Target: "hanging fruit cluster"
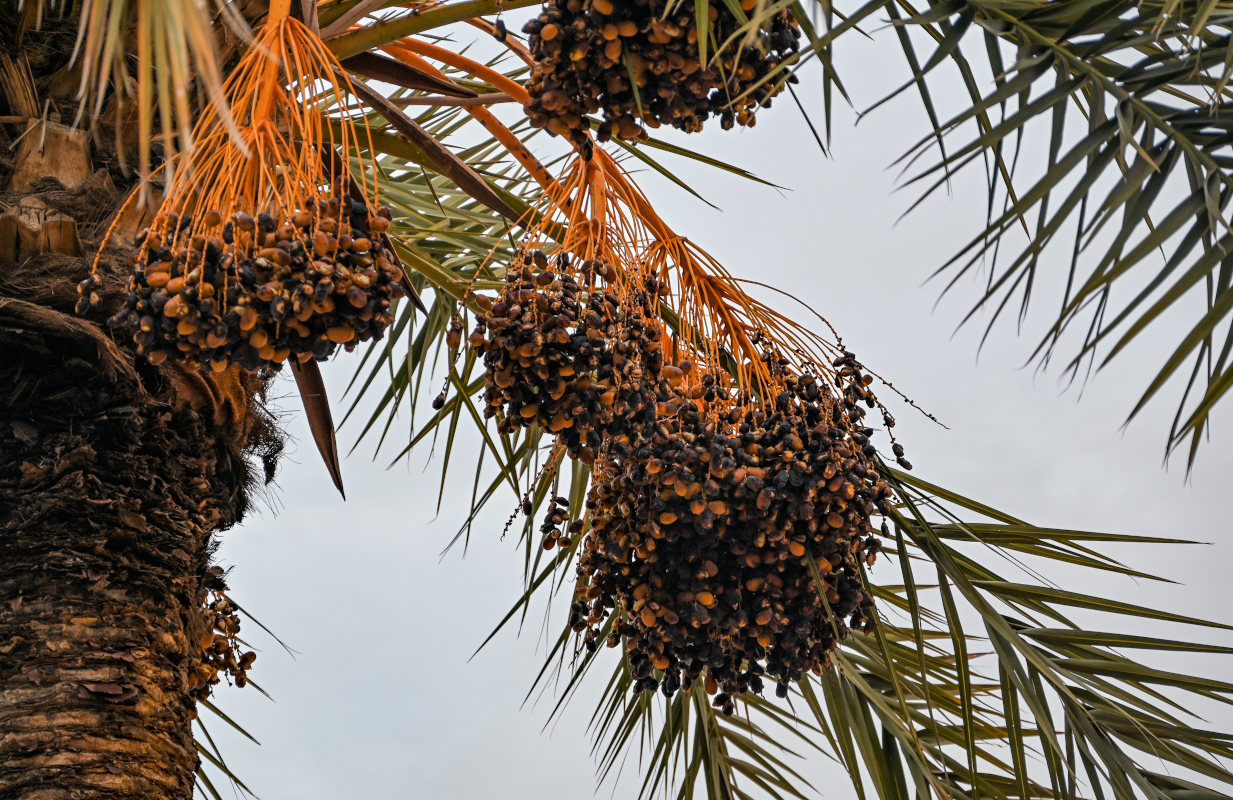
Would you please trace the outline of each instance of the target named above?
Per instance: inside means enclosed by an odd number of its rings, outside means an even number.
[[[737,696],[775,682],[780,693],[808,672],[820,672],[850,629],[870,630],[874,624],[873,601],[861,575],[880,549],[874,518],[886,512],[891,490],[881,478],[866,409],[881,409],[888,431],[895,423],[870,390],[873,377],[846,351],[823,370],[787,359],[757,329],[748,336],[753,360],[735,373],[719,368],[716,356],[668,335],[659,316],[669,287],[653,270],[630,264],[620,273],[605,264],[527,250],[514,258],[499,297],[476,298],[482,312],[468,343],[485,358],[487,415],[498,417],[502,433],[534,424],[555,435],[567,455],[594,465],[584,517],[571,517],[568,500],[551,494],[540,529],[544,549],[578,548],[578,584],[569,622],[588,648],[623,645],[638,691],[661,689],[667,696],[702,679],[721,711],[733,714]],[[892,436],[893,451],[909,467]]]
[[[549,508],[540,529],[542,536],[542,545],[545,550],[556,548],[566,549],[572,546],[576,537],[583,532],[584,523],[580,520],[569,521],[568,509],[569,503],[568,497],[553,496],[549,504]]]
[[[325,359],[341,344],[349,350],[365,340],[379,338],[391,322],[390,304],[403,294],[401,271],[381,242],[389,225],[390,210],[382,208],[374,217],[363,203],[334,198],[318,203],[309,198],[305,208],[280,220],[264,212],[255,216],[240,211],[226,221],[218,211],[208,211],[197,222],[168,213],[161,218],[161,226],[147,231],[132,259],[133,272],[123,306],[109,321],[113,327],[128,331],[138,351],[157,364],[171,356],[191,366],[220,371],[235,363],[249,370],[279,366],[290,357]],[[86,280],[79,289],[87,299],[92,288]]]
[[[247,672],[256,660],[256,653],[249,651],[244,651],[237,638],[240,628],[239,612],[227,595],[224,588],[210,591],[211,599],[203,610],[206,624],[203,630],[200,659],[188,677],[189,683],[188,692],[196,701],[204,701],[208,699],[214,686],[219,683],[223,675],[229,676],[239,688],[247,684]],[[223,571],[217,567],[211,567],[217,581]]]
[[[878,476],[870,429],[862,427],[859,401],[869,395],[858,367],[836,381],[844,390],[839,398],[810,374],[780,376],[781,390],[768,407],[724,400],[711,375],[702,376],[703,397],[696,401],[678,395],[667,401],[655,427],[625,454],[615,452],[595,482],[587,504],[592,516],[579,565],[579,596],[572,609],[572,623],[593,647],[612,616],[611,645],[623,638],[638,690],[687,688],[705,672],[720,691],[713,703],[732,714],[734,696],[747,690],[760,691],[767,677],[785,687],[809,671],[820,670],[849,627],[871,627],[871,599],[860,578],[860,563],[871,560],[878,546],[871,520],[891,493]]]
[[[497,429],[504,434],[534,424],[557,436],[570,456],[592,464],[606,436],[640,418],[647,420],[654,418],[654,397],[643,392],[642,380],[658,376],[661,327],[653,312],[657,284],[643,282],[630,299],[622,300],[614,291],[612,268],[598,261],[582,261],[577,272],[583,283],[569,273],[569,256],[562,254],[550,270],[548,256],[537,250],[519,254],[506,273],[504,289],[497,300],[479,294],[476,299],[483,310],[468,342],[484,358],[486,377],[485,416],[500,416]]]
[[[694,0],[549,0],[544,12],[525,26],[534,63],[527,88],[532,98],[526,109],[532,125],[569,138],[585,150],[590,126],[585,115],[604,112],[597,139],[646,137],[643,123],[655,127],[664,124],[689,132],[700,131],[707,118],[718,115],[725,130],[736,124],[753,126],[757,106],[767,106],[782,86],[781,68],[795,61],[800,28],[788,10],[777,11],[762,22],[752,39],[736,34],[743,23],[724,2],[709,2],[707,29],[699,30]],[[743,12],[754,12],[758,0],[739,0]],[[699,45],[699,36],[707,40],[705,64]]]

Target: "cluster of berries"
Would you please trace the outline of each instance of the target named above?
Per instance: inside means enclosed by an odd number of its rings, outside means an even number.
[[[725,3],[711,2],[707,7],[707,26],[699,30],[694,0],[627,0],[550,0],[543,12],[525,26],[534,63],[527,87],[532,99],[526,108],[531,125],[571,139],[587,152],[590,124],[586,116],[603,112],[596,138],[603,142],[611,138],[634,139],[646,136],[644,126],[668,125],[687,132],[699,132],[708,118],[718,116],[725,130],[736,124],[753,126],[757,107],[767,107],[786,81],[796,79],[782,71],[797,59],[799,26],[787,8],[767,16],[752,35],[737,35],[757,0],[742,0],[740,17]],[[704,59],[698,42],[710,42]]]
[[[236,363],[251,371],[279,366],[289,358],[326,360],[340,344],[349,350],[365,340],[380,338],[393,320],[390,305],[403,294],[403,273],[384,243],[391,213],[386,208],[371,216],[363,203],[350,202],[346,209],[336,197],[279,220],[268,214],[236,213],[230,220],[211,210],[198,221],[167,215],[159,228],[146,231],[134,255],[132,277],[121,309],[109,320],[112,327],[129,332],[137,351],[156,364],[172,357],[194,367],[221,371]],[[78,288],[87,304],[98,276],[90,276]]]

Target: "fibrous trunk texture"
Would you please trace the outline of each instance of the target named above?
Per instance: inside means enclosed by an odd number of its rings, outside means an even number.
[[[132,244],[154,207],[123,203],[134,184],[114,143],[134,141],[133,118],[110,105],[94,122],[95,135],[55,121],[77,107],[76,81],[65,79],[76,39],[78,2],[41,16],[26,12],[46,4],[25,4],[24,10],[0,3],[0,665],[0,800],[190,800],[198,758],[191,733],[195,704],[224,673],[234,674],[234,619],[220,635],[217,592],[225,588],[220,568],[210,566],[213,532],[237,523],[245,510],[250,477],[244,456],[259,455],[270,480],[281,439],[261,404],[262,379],[235,369],[209,375],[168,363],[161,369],[117,346],[101,323],[124,302]],[[97,301],[82,318],[74,314],[78,282],[89,275],[99,249]]]
[[[201,610],[207,588],[211,531],[233,522],[236,479],[225,450],[213,445],[211,426],[193,411],[173,407],[152,397],[115,347],[84,324],[32,304],[0,299],[0,586],[0,798],[190,798],[197,759],[190,727],[195,708],[187,689],[210,631]]]

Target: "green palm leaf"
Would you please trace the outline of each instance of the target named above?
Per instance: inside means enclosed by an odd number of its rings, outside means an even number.
[[[1139,399],[1128,410],[1131,419],[1168,386],[1180,393],[1179,408],[1168,435],[1170,450],[1188,440],[1188,463],[1193,463],[1210,412],[1231,386],[1230,278],[1228,204],[1233,178],[1227,147],[1233,142],[1233,109],[1227,84],[1233,59],[1228,10],[1216,3],[1048,2],[995,2],[952,0],[920,10],[903,1],[875,0],[839,15],[830,3],[804,4],[800,12],[844,20],[813,40],[813,51],[828,75],[834,68],[832,47],[839,36],[888,17],[913,78],[874,107],[911,88],[919,95],[932,129],[899,162],[923,199],[949,184],[952,175],[975,164],[987,171],[989,220],[938,271],[948,289],[979,268],[987,271],[985,288],[963,322],[985,313],[989,329],[1003,316],[1023,321],[1043,270],[1067,271],[1065,296],[1033,355],[1046,365],[1063,353],[1066,375],[1076,379],[1088,363],[1107,364],[1182,302],[1200,297],[1206,311],[1196,315],[1171,356],[1151,374]],[[932,92],[941,82],[956,83],[937,68],[945,64],[957,70],[971,102],[948,118],[940,117]],[[1020,152],[1031,137],[1046,144],[1042,162],[1028,163]]]
[[[885,549],[898,568],[897,584],[872,586],[884,616],[876,636],[853,636],[838,653],[831,670],[795,686],[791,707],[753,697],[736,719],[722,718],[702,697],[686,694],[668,700],[630,695],[626,662],[603,650],[589,655],[570,631],[562,629],[532,692],[561,684],[553,714],[563,713],[585,679],[607,681],[591,725],[601,777],[613,778],[633,759],[642,766],[642,797],[665,791],[680,797],[798,796],[805,789],[798,755],[826,755],[847,765],[861,796],[1042,797],[1182,797],[1189,788],[1163,780],[1161,771],[1144,765],[1151,757],[1192,771],[1229,791],[1233,777],[1219,760],[1233,755],[1230,737],[1196,731],[1183,709],[1195,698],[1227,703],[1229,684],[1143,666],[1143,652],[1232,652],[1200,642],[1136,635],[1136,621],[1150,619],[1223,628],[1182,615],[1060,589],[994,570],[999,561],[1014,571],[1027,558],[1040,567],[1055,562],[1151,580],[1157,577],[1122,564],[1094,549],[1117,542],[1177,546],[1181,540],[1040,528],[911,475],[888,470],[900,501],[893,519],[896,546]],[[538,509],[554,495],[569,497],[572,513],[581,514],[588,476],[582,468],[534,485],[550,456],[536,435],[508,440],[493,435],[475,479],[477,509],[494,498],[526,497],[533,507],[520,531],[528,587],[497,628],[526,618],[538,596],[544,601],[571,587],[573,550],[546,558],[533,528]],[[415,435],[419,439],[442,427],[482,386],[465,370],[453,384],[457,395]],[[1086,628],[1073,615],[1100,610],[1116,621],[1107,627]],[[427,354],[408,356],[400,369],[422,369]],[[448,276],[440,295],[451,296],[461,278]]]

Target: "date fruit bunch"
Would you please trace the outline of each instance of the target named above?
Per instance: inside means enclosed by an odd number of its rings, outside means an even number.
[[[289,358],[325,360],[341,345],[350,350],[363,341],[380,338],[393,319],[389,306],[403,294],[403,273],[384,243],[391,213],[386,208],[371,216],[365,204],[333,198],[279,219],[268,214],[239,212],[226,220],[218,211],[207,211],[199,221],[167,215],[161,227],[145,231],[132,258],[133,271],[123,305],[110,320],[111,327],[128,332],[138,352],[156,364],[172,357],[194,367],[219,371],[236,364],[252,371],[279,366]]]
[[[531,124],[572,140],[588,153],[589,115],[603,113],[596,137],[605,142],[614,136],[628,140],[646,137],[645,126],[668,125],[687,132],[698,132],[709,118],[719,116],[722,127],[753,126],[758,106],[766,107],[790,77],[780,69],[796,61],[800,29],[789,11],[782,10],[763,17],[753,36],[735,35],[747,20],[760,14],[756,0],[741,0],[741,19],[723,2],[708,3],[706,27],[699,29],[694,0],[550,0],[542,13],[525,26],[534,63],[527,85],[531,98],[526,110]],[[704,57],[699,40],[708,42]]]

